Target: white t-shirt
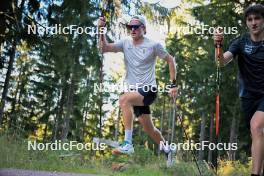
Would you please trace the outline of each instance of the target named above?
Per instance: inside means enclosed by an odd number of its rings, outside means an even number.
[[[126,72],[126,81],[128,85],[139,86],[143,86],[147,85],[156,86],[155,73],[155,67],[156,59],[157,55],[160,59],[164,59],[167,55],[168,53],[161,44],[144,37],[144,39],[142,43],[138,45],[134,46],[132,40],[133,39],[125,39],[118,41],[120,42],[115,43],[115,45],[119,50],[119,51],[124,53]]]

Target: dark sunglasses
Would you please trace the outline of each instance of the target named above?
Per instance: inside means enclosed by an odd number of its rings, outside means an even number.
[[[132,29],[136,30],[143,25],[126,25],[127,29],[132,30]]]

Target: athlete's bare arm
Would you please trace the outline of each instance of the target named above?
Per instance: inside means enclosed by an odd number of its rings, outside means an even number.
[[[173,82],[177,81],[176,80],[176,66],[174,58],[169,54],[167,54],[167,55],[164,59],[168,64],[169,65],[170,79]],[[169,92],[172,97],[176,98],[178,93],[178,91],[177,87],[172,87]],[[175,84],[174,82],[173,84]]]
[[[108,43],[104,34],[100,34],[99,37],[99,44],[101,52],[105,53],[106,52],[120,52],[120,49],[116,47],[114,43]],[[105,25],[105,21],[104,17],[99,17],[98,21],[98,25],[99,29],[100,27],[104,27]]]
[[[176,79],[176,68],[174,58],[169,54],[167,54],[167,55],[164,59],[168,64],[169,65],[170,79],[172,81]]]

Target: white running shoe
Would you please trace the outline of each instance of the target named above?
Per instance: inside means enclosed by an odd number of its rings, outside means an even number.
[[[115,154],[123,154],[130,155],[134,153],[134,149],[133,144],[128,143],[130,142],[124,141],[120,146],[112,150],[112,153]]]
[[[166,164],[167,168],[173,167],[172,166],[175,161],[176,151],[177,150],[170,150],[167,154],[166,152],[167,159]]]

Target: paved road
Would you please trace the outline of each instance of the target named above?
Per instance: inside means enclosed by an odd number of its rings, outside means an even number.
[[[54,172],[38,171],[23,170],[17,169],[0,169],[0,176],[95,176],[97,175],[89,174],[78,174],[58,172]]]

